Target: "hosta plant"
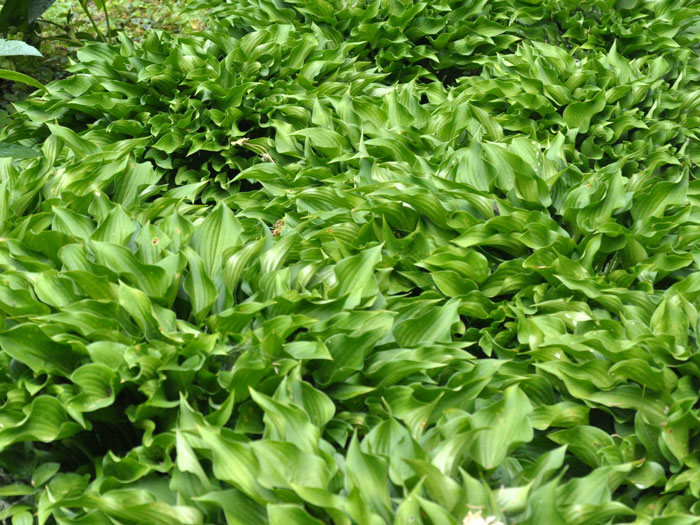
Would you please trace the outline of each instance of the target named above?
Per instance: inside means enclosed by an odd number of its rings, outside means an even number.
[[[69,78],[54,82],[24,102],[0,136],[0,499],[0,517],[17,523],[96,524],[468,524],[472,523],[685,525],[700,522],[698,303],[700,296],[698,229],[698,7],[694,1],[367,1],[207,1],[191,4],[212,14],[208,29],[181,37],[154,30],[141,46],[122,35],[118,44],[91,43],[79,51]]]

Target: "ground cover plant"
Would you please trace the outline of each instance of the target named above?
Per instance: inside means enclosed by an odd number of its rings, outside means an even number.
[[[209,27],[183,36],[153,30],[139,45],[123,34],[115,44],[94,42],[79,50],[67,78],[50,83],[22,103],[0,134],[0,486],[0,518],[16,524],[277,524],[597,524],[680,525],[700,523],[700,357],[697,340],[700,281],[698,161],[700,4],[696,1],[413,0],[191,1],[188,9],[208,15]]]
[[[43,83],[66,77],[69,73],[64,69],[75,55],[75,50],[87,42],[104,38],[116,40],[116,34],[120,31],[125,31],[136,44],[140,43],[151,28],[174,32],[187,32],[194,28],[201,28],[202,22],[196,10],[188,14],[182,11],[185,0],[176,0],[168,2],[161,0],[106,0],[97,4],[93,2],[82,3],[78,0],[57,0],[52,3],[40,0],[4,3],[0,0],[1,7],[15,6],[15,13],[20,15],[31,6],[37,6],[32,10],[35,15],[39,8],[47,8],[31,25],[22,24],[21,19],[13,21],[18,25],[10,25],[11,18],[4,19],[0,10],[0,36],[10,38],[7,48],[0,39],[0,68],[23,73]],[[0,74],[0,126],[4,126],[7,114],[13,112],[12,103],[23,100],[34,91],[32,87],[6,80]],[[32,44],[40,53],[19,48],[18,40],[25,40]]]

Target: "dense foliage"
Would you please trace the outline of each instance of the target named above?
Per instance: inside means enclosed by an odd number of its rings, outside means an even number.
[[[40,32],[39,21],[47,22],[41,16],[55,3],[56,0],[6,0],[0,10],[0,32],[4,33],[11,29],[18,30],[25,33],[35,33]],[[105,41],[110,35],[110,26],[106,0],[75,0],[87,17],[100,40]],[[89,5],[91,2],[102,11],[107,27],[107,35],[103,34],[90,11]],[[62,27],[59,23],[51,22],[55,26],[64,29],[66,34],[64,38],[77,40],[69,18],[67,26]],[[87,39],[91,39],[91,35],[84,35]]]
[[[700,158],[696,129],[700,123],[700,4],[694,0],[443,0],[422,3],[409,0],[193,0],[191,9],[210,9],[211,27],[184,37],[155,30],[138,46],[122,34],[119,44],[92,43],[80,50],[71,75],[22,103],[0,139],[0,313],[0,519],[12,516],[13,523],[101,524],[459,524],[490,516],[504,523],[681,525],[700,523],[700,358],[698,339],[700,187],[694,175]]]
[[[55,1],[56,0],[5,0],[0,11],[0,32],[5,32],[12,28],[21,28],[26,31]]]

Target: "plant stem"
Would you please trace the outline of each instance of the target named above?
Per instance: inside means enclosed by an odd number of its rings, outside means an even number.
[[[71,38],[70,36],[54,36],[52,37],[42,37],[41,40],[44,41],[61,41],[68,42],[78,47],[83,46],[84,42],[80,40],[75,38]]]
[[[108,12],[108,9],[106,1],[103,4],[103,10],[105,15],[105,19],[107,28],[107,37],[110,42],[112,41],[111,38],[111,33],[110,20]]]
[[[46,23],[55,26],[59,28],[66,33],[69,33],[69,30],[67,26],[64,26],[55,22],[41,18],[40,18],[36,20],[37,22]]]
[[[107,42],[104,36],[97,25],[87,5],[87,0],[79,0],[80,4],[87,16],[98,36],[103,42]]]

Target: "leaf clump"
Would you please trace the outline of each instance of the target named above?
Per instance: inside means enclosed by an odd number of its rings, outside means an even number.
[[[198,0],[190,8],[211,10],[211,27],[182,37],[155,30],[138,46],[122,34],[119,44],[91,43],[80,50],[70,75],[23,102],[0,136],[0,497],[0,518],[20,523],[303,523],[370,524],[393,523],[695,523],[699,514],[697,312],[700,289],[697,252],[697,47],[700,11],[693,2],[641,0],[441,2],[320,0],[299,2]]]

